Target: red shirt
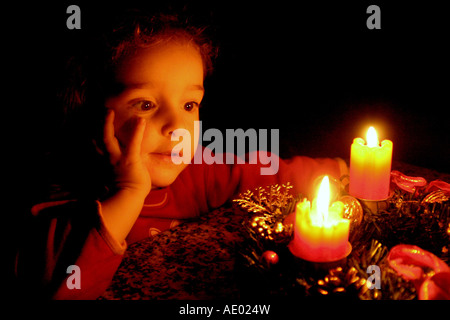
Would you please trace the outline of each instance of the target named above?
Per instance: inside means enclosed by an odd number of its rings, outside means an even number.
[[[260,175],[260,168],[269,165],[255,164],[190,164],[169,187],[151,191],[147,197],[141,212],[124,243],[118,243],[110,234],[103,223],[100,201],[68,200],[49,202],[36,205],[32,208],[33,220],[30,230],[25,235],[24,244],[19,251],[16,261],[16,273],[30,295],[56,299],[95,299],[106,290],[122,260],[127,244],[144,239],[159,232],[175,226],[185,219],[192,218],[219,207],[240,193],[256,187],[290,182],[293,186],[293,194],[299,193],[310,195],[314,179],[325,174],[338,178],[347,173],[347,167],[341,159],[314,159],[307,157],[296,156],[288,160],[279,159],[279,171],[273,175]],[[80,272],[80,289],[70,289],[66,282],[71,275],[66,269],[71,265],[78,265]],[[257,152],[250,155],[257,156]]]

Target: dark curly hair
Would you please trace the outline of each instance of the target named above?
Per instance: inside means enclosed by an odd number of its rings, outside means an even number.
[[[84,39],[84,46],[78,55],[69,57],[66,66],[66,74],[65,81],[60,82],[61,88],[58,95],[59,103],[62,107],[62,132],[58,145],[59,153],[64,154],[63,159],[57,158],[56,162],[73,168],[67,177],[63,167],[57,175],[58,180],[70,181],[70,189],[77,189],[73,182],[78,181],[81,188],[86,191],[87,186],[83,186],[83,182],[97,177],[99,181],[105,180],[104,170],[105,160],[98,157],[93,141],[102,141],[101,137],[105,112],[104,102],[106,98],[115,94],[119,89],[115,80],[116,69],[123,59],[141,49],[169,41],[186,41],[192,44],[198,49],[203,61],[205,79],[212,72],[214,60],[217,56],[218,50],[208,34],[208,27],[197,25],[189,15],[182,13],[151,13],[141,10],[127,10],[120,16],[115,16],[112,22],[100,24],[98,32],[89,35],[89,39]]]
[[[122,16],[115,19],[111,25],[106,24],[100,32],[92,37],[87,45],[80,62],[80,57],[73,57],[69,59],[68,66],[70,75],[69,82],[62,90],[62,102],[66,117],[66,120],[82,109],[88,108],[91,115],[94,108],[103,106],[105,98],[114,94],[118,89],[115,80],[115,72],[117,67],[123,59],[141,49],[169,41],[186,41],[197,47],[202,58],[205,78],[211,74],[213,69],[213,62],[217,56],[218,50],[209,36],[207,27],[194,25],[190,16],[177,13],[161,13],[153,14],[140,10],[127,10]]]
[[[211,73],[213,68],[213,60],[217,54],[217,48],[213,45],[211,40],[205,33],[207,27],[199,27],[191,25],[188,18],[181,19],[179,15],[171,14],[161,14],[150,16],[139,13],[135,13],[131,22],[125,21],[112,30],[108,45],[109,50],[108,55],[111,58],[109,66],[113,66],[119,62],[125,56],[133,53],[139,49],[174,40],[180,40],[187,41],[193,44],[198,48],[204,64],[205,77]]]

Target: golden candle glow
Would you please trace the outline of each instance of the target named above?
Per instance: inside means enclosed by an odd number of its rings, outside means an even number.
[[[383,140],[380,145],[375,129],[371,126],[367,133],[367,145],[362,138],[355,138],[351,147],[350,168],[350,178],[349,193],[353,196],[360,199],[376,201],[383,200],[389,196],[390,178],[393,144],[390,140]]]
[[[328,176],[325,176],[322,181],[320,186],[317,198],[317,212],[323,223],[324,225],[328,219],[328,210],[330,195],[329,180]]]
[[[317,198],[313,200],[312,204],[305,199],[297,204],[295,216],[294,234],[294,238],[289,247],[291,251],[295,256],[309,261],[318,262],[327,262],[339,260],[348,255],[351,249],[348,239],[350,221],[343,218],[343,214],[344,204],[340,200],[329,205],[330,199],[330,194],[329,179],[326,175],[322,181],[319,190]]]
[[[379,146],[379,143],[377,134],[375,128],[371,126],[372,127],[369,127],[366,137],[368,147],[375,147]]]

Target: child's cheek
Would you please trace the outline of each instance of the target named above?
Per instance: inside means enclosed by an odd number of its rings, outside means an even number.
[[[121,120],[117,119],[118,121],[115,122],[115,129],[116,133],[115,134],[117,139],[118,139],[121,146],[127,146],[132,136],[134,128],[135,123],[136,123],[134,119],[130,119],[123,121],[119,121]]]
[[[191,154],[193,159],[194,155],[195,154],[200,142],[198,137],[196,137],[194,131],[191,131]]]

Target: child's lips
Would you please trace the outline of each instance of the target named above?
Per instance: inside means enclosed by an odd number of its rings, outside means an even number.
[[[172,150],[168,151],[162,152],[156,152],[152,153],[155,154],[165,156],[182,156],[183,154],[183,150],[178,151],[180,152],[175,152]]]
[[[172,162],[172,158],[180,158],[183,156],[183,152],[182,150],[179,152],[173,152],[171,149],[170,151],[156,152],[151,153],[151,155],[155,156],[155,157],[168,162]]]

